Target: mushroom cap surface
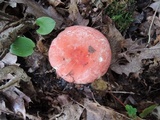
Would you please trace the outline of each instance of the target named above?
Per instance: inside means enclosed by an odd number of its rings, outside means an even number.
[[[57,74],[65,80],[69,82],[72,82],[78,84],[85,84],[90,83],[92,82],[106,73],[109,67],[111,60],[111,51],[109,43],[107,39],[102,33],[95,29],[90,27],[76,25],[76,26],[67,27],[64,31],[63,31],[53,40],[49,49],[49,59],[51,66],[55,69]]]

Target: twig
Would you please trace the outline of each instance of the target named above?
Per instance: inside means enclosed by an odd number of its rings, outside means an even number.
[[[0,10],[0,16],[1,16],[0,20],[11,21],[17,21],[19,19],[17,18],[16,17],[3,12],[3,11]]]
[[[111,93],[110,93],[112,97],[116,99],[121,105],[125,107],[125,104],[114,95]]]
[[[64,107],[66,106],[62,106],[62,109],[60,113],[55,115],[48,119],[50,120],[54,120],[62,115],[64,111]]]
[[[106,92],[111,93],[124,94],[130,94],[134,95],[136,93],[131,92],[121,91],[108,91]]]
[[[154,13],[151,23],[149,27],[148,36],[148,44],[149,44],[151,40],[151,35],[150,37],[151,31],[151,30],[155,17],[156,14],[159,8],[160,4],[159,3]]]

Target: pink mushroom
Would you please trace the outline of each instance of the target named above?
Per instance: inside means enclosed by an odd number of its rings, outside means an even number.
[[[101,33],[97,30],[93,28],[84,26],[80,26],[76,25],[78,26],[72,26],[67,28],[63,31],[53,40],[49,49],[49,60],[52,67],[56,70],[57,74],[65,80],[69,82],[72,82],[78,84],[85,84],[90,83],[92,82],[106,73],[109,67],[111,59],[111,51],[109,43],[106,37]]]

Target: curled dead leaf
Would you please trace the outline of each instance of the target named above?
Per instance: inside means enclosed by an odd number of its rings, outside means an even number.
[[[61,4],[65,4],[60,0],[48,0],[48,2],[52,5],[56,7],[57,6]]]
[[[87,26],[89,22],[89,20],[88,19],[84,19],[81,15],[79,11],[77,6],[77,2],[74,0],[70,0],[69,9],[68,8],[69,14],[69,18],[73,21],[77,23],[78,25],[82,25]]]
[[[111,65],[111,69],[117,73],[120,74],[124,73],[125,74],[128,76],[131,73],[135,73],[141,71],[139,70],[143,70],[143,67],[142,60],[149,59],[160,58],[160,54],[159,53],[160,49],[160,45],[158,42],[158,44],[149,48],[144,47],[142,48],[138,48],[130,49],[129,51],[125,51],[125,52],[119,54],[120,58],[119,59],[123,57],[127,60],[129,61],[125,64],[121,64],[120,61],[118,61]]]

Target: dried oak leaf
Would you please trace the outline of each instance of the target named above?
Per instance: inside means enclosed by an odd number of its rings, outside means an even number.
[[[102,26],[101,30],[103,34],[104,33],[107,38],[109,41],[111,47],[112,53],[112,59],[111,64],[115,62],[116,60],[117,62],[117,57],[120,52],[122,47],[122,43],[123,43],[125,39],[124,38],[121,34],[117,29],[111,19],[111,17],[110,19],[107,15],[104,19],[103,17],[104,20],[102,21],[106,23]],[[106,21],[108,22],[105,22]]]
[[[88,19],[84,19],[81,15],[77,6],[77,2],[74,0],[70,0],[69,9],[68,8],[69,14],[69,18],[73,21],[77,23],[78,25],[82,25],[87,26],[89,22],[89,20]]]
[[[57,13],[57,11],[53,8],[55,7],[50,6],[46,9],[41,6],[41,5],[36,2],[32,0],[26,0],[28,1],[24,0],[9,0],[12,2],[21,3],[27,6],[26,11],[26,12],[35,16],[35,17],[48,16],[53,18],[56,22],[56,28],[60,28],[60,27],[64,21],[64,20],[61,15]]]
[[[86,113],[87,111],[86,115],[86,119],[89,120],[129,120],[131,119],[117,112],[112,109],[108,108],[105,108],[105,107],[98,104],[87,99],[84,99],[84,106],[86,109]]]
[[[7,90],[2,93],[4,95],[11,105],[11,107],[16,114],[21,114],[23,117],[23,119],[26,119],[26,112],[24,100],[27,104],[32,101],[31,100],[31,99],[18,89],[14,87],[11,87],[11,88]]]
[[[48,0],[48,2],[52,5],[56,7],[57,6],[61,4],[65,4],[60,0]]]
[[[51,115],[47,116],[51,119],[49,120],[55,120],[53,119],[60,120],[79,120],[83,111],[84,111],[84,108],[78,104],[74,103],[72,102],[74,101],[69,100],[69,96],[67,95],[59,95],[57,99],[59,103],[62,107],[62,109],[60,113],[56,115]]]
[[[142,64],[142,60],[149,59],[160,58],[160,43],[152,47],[148,48],[140,48],[136,47],[133,49],[129,49],[129,50],[119,54],[119,62],[117,59],[117,62],[116,62],[111,65],[111,69],[117,73],[120,74],[125,73],[123,74],[130,75],[128,74],[138,72],[143,69]],[[124,64],[121,64],[120,60],[122,57],[126,59],[128,62]]]
[[[154,2],[148,7],[151,7],[155,12],[157,9],[157,12],[160,12],[160,1],[159,0]]]

